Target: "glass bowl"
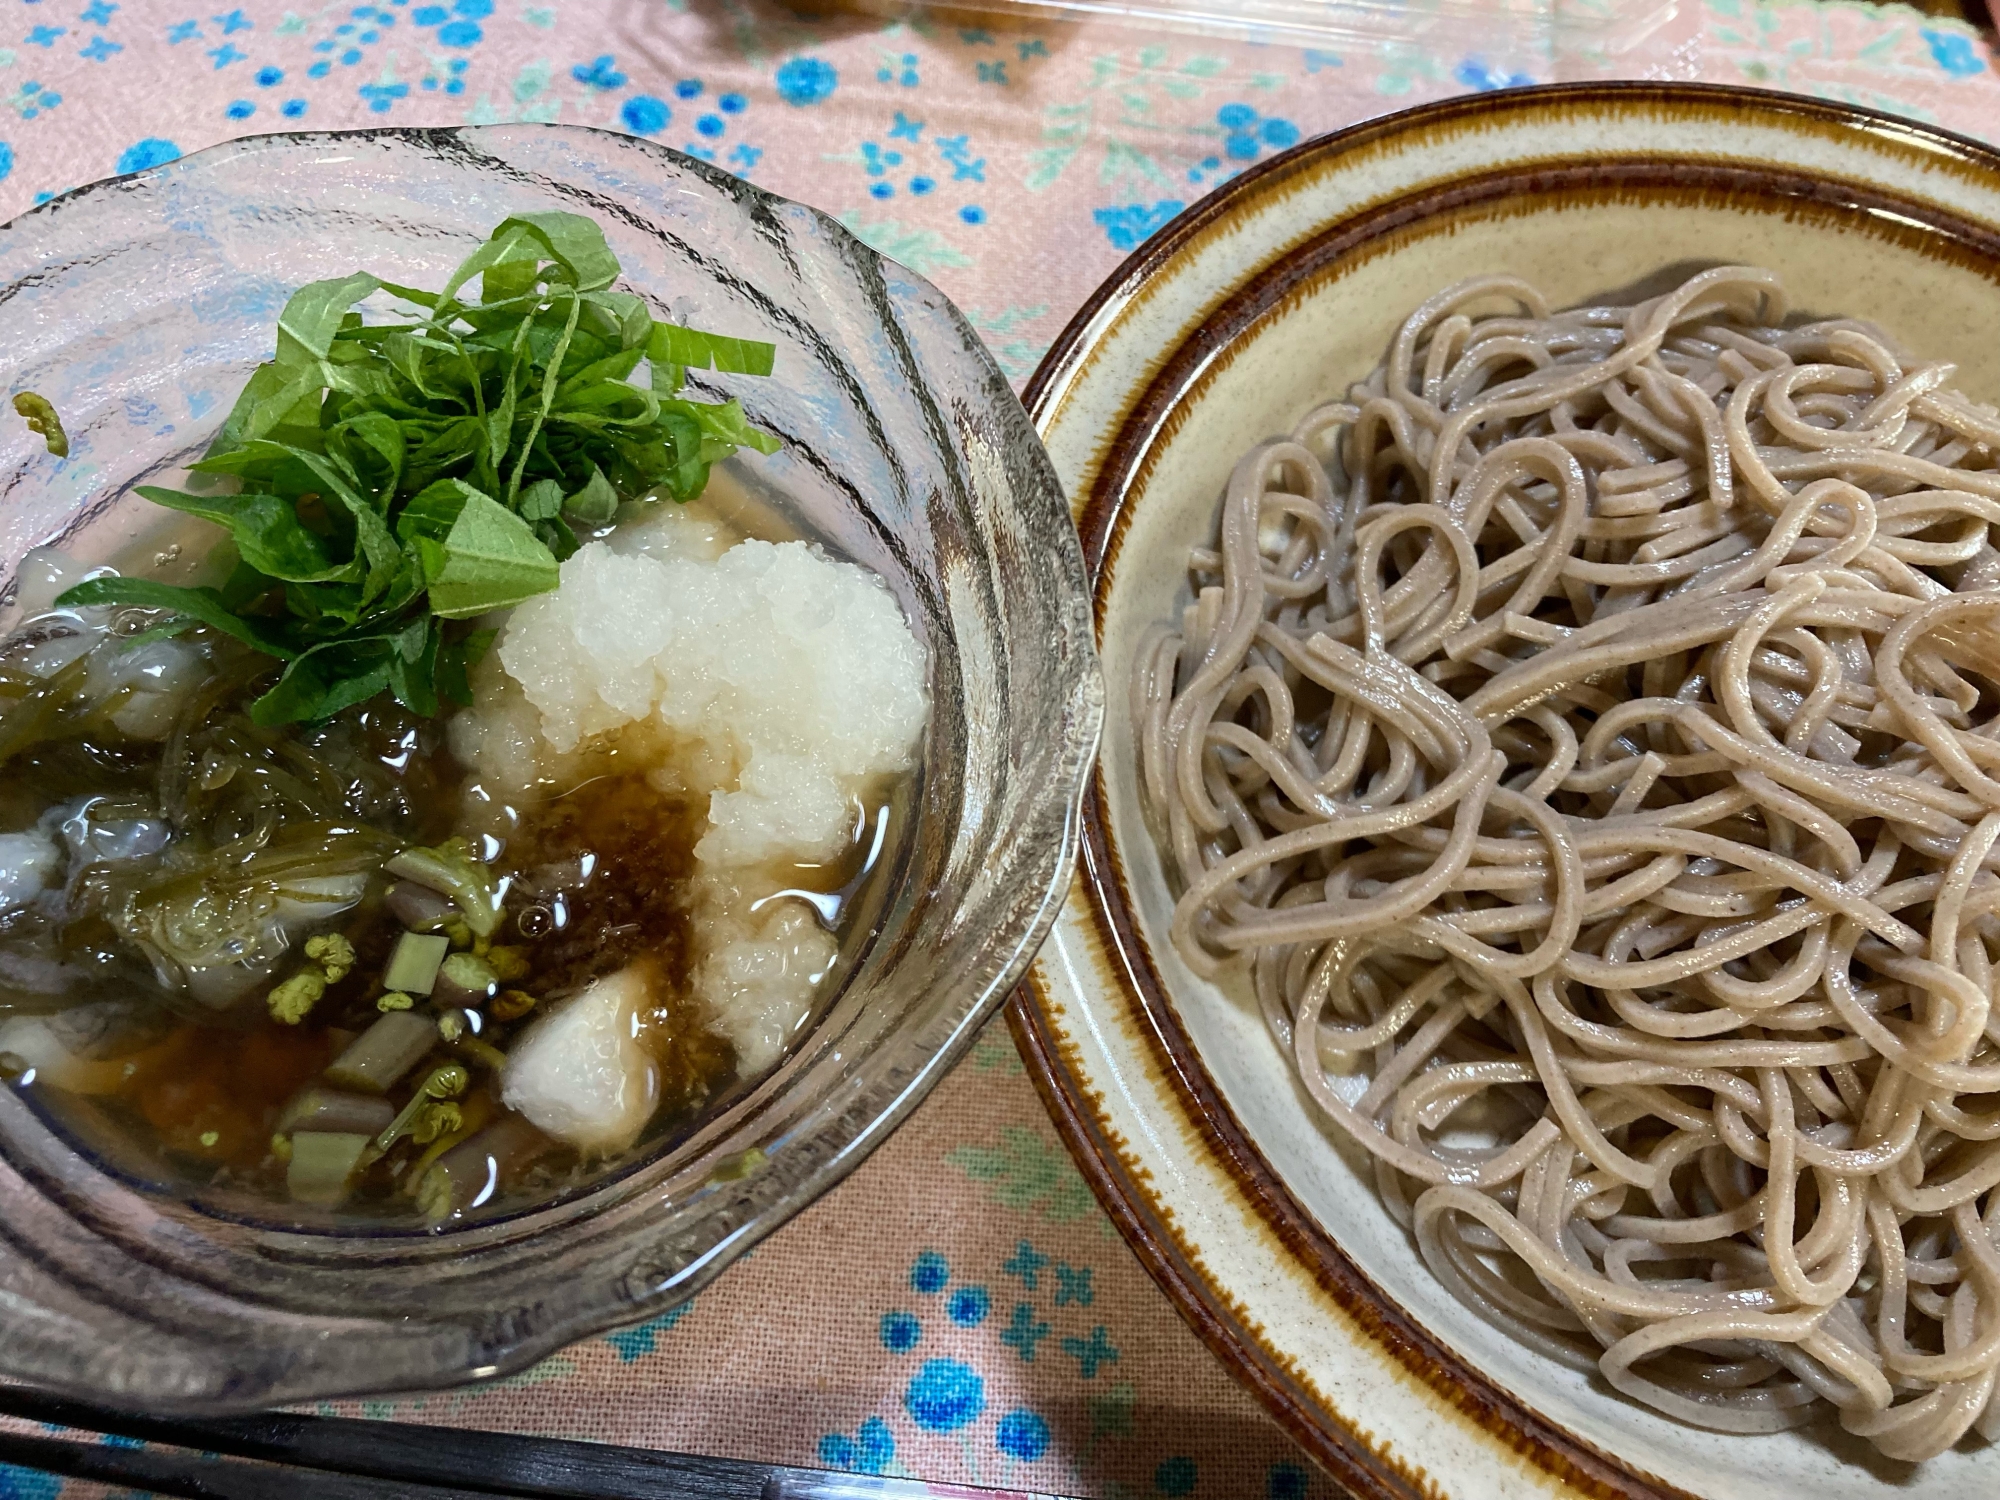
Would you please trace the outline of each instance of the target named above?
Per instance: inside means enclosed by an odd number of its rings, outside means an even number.
[[[573,127],[507,127],[266,136],[223,145],[149,172],[85,187],[0,227],[0,352],[9,391],[38,390],[63,415],[73,447],[58,463],[10,412],[0,427],[0,565],[10,582],[28,548],[54,541],[93,560],[137,559],[172,577],[171,515],[128,495],[134,485],[179,469],[206,444],[252,366],[270,355],[277,311],[298,284],[364,267],[406,284],[434,285],[509,213],[564,208],[598,219],[626,270],[620,283],[672,321],[776,343],[778,378],[695,377],[709,392],[740,396],[754,422],[784,438],[784,451],[721,476],[723,490],[884,577],[928,651],[931,714],[901,876],[837,995],[777,1069],[691,1136],[561,1202],[450,1230],[313,1232],[246,1222],[140,1186],[99,1163],[45,1123],[18,1089],[0,1086],[0,1377],[155,1410],[237,1411],[332,1396],[429,1388],[514,1372],[569,1341],[670,1309],[857,1165],[920,1100],[1024,971],[1071,880],[1079,799],[1097,741],[1103,701],[1080,551],[1061,486],[1018,401],[980,341],[941,293],[815,213],[643,139]]]

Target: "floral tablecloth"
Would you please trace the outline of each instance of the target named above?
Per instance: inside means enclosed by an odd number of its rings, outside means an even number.
[[[958,13],[939,23],[797,13],[762,0],[412,0],[292,7],[274,0],[0,0],[0,218],[94,178],[142,169],[236,135],[287,129],[535,120],[588,124],[643,134],[831,212],[869,243],[933,279],[964,308],[1010,375],[1022,381],[1074,309],[1124,255],[1187,204],[1250,164],[1307,136],[1429,98],[1564,78],[1642,75],[1753,83],[1873,106],[2000,140],[2000,62],[1970,27],[1900,8],[1743,0],[1562,0],[1537,28],[1468,24],[1459,3],[1416,0],[1394,32],[1313,48],[1095,27],[1010,30]],[[572,1347],[513,1381],[424,1400],[359,1403],[365,1414],[1103,1497],[1198,1496],[1283,1500],[1331,1494],[1330,1486],[1205,1352],[1117,1237],[1055,1137],[1004,1028],[997,1023],[905,1128],[852,1178],[675,1314]],[[95,1496],[104,1491],[0,1465],[0,1500]]]

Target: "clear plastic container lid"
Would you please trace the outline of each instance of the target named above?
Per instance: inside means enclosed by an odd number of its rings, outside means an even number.
[[[1118,24],[1142,30],[1190,33],[1332,51],[1344,49],[1449,48],[1478,60],[1489,86],[1547,81],[1614,68],[1635,76],[1671,73],[1672,67],[1635,66],[1634,52],[1673,22],[1681,0],[804,0],[796,8],[821,12],[844,11],[894,18],[928,15],[948,24],[1083,22]]]

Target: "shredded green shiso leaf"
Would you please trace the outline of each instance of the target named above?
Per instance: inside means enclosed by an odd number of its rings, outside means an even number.
[[[140,578],[94,578],[63,593],[62,606],[129,605],[170,612],[151,636],[207,625],[283,662],[279,680],[251,706],[262,725],[321,719],[386,692],[420,715],[470,701],[467,674],[492,637],[463,623],[557,587],[559,562],[579,546],[575,528],[605,525],[623,500],[657,491],[684,503],[704,490],[711,465],[744,447],[774,453],[780,443],[750,424],[738,402],[700,403],[680,395],[687,367],[768,376],[774,347],[657,322],[639,297],[610,289],[621,268],[594,221],[564,212],[508,218],[436,294],[360,274],[308,284],[290,298],[279,319],[275,358],[256,369],[195,472],[238,479],[237,493],[200,495],[151,486],[138,490],[150,501],[227,527],[239,561],[221,588],[177,586]],[[419,310],[408,322],[366,325],[353,305],[380,290]],[[648,385],[631,381],[642,362],[649,365]],[[478,301],[462,295],[477,277]]]
[[[15,394],[12,399],[13,408],[25,421],[30,430],[43,438],[47,452],[58,458],[67,458],[69,451],[68,438],[58,415],[50,402],[36,392],[24,391]]]

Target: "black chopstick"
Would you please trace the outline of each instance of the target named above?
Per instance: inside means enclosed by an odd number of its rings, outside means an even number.
[[[0,1385],[0,1414],[160,1445],[144,1448],[0,1432],[0,1462],[199,1500],[484,1500],[497,1496],[545,1497],[549,1500],[918,1500],[938,1492],[922,1484],[603,1444],[407,1423],[275,1413],[224,1419],[153,1417]],[[970,1499],[989,1492],[955,1485],[943,1493]],[[1061,1500],[1053,1495],[1021,1495],[1018,1500]]]
[[[415,1485],[405,1482],[318,1471],[305,1472],[274,1463],[164,1448],[130,1448],[46,1437],[0,1433],[0,1462],[70,1477],[143,1488],[155,1494],[202,1500],[489,1500],[494,1492]],[[704,1494],[700,1491],[671,1491],[672,1496]]]

